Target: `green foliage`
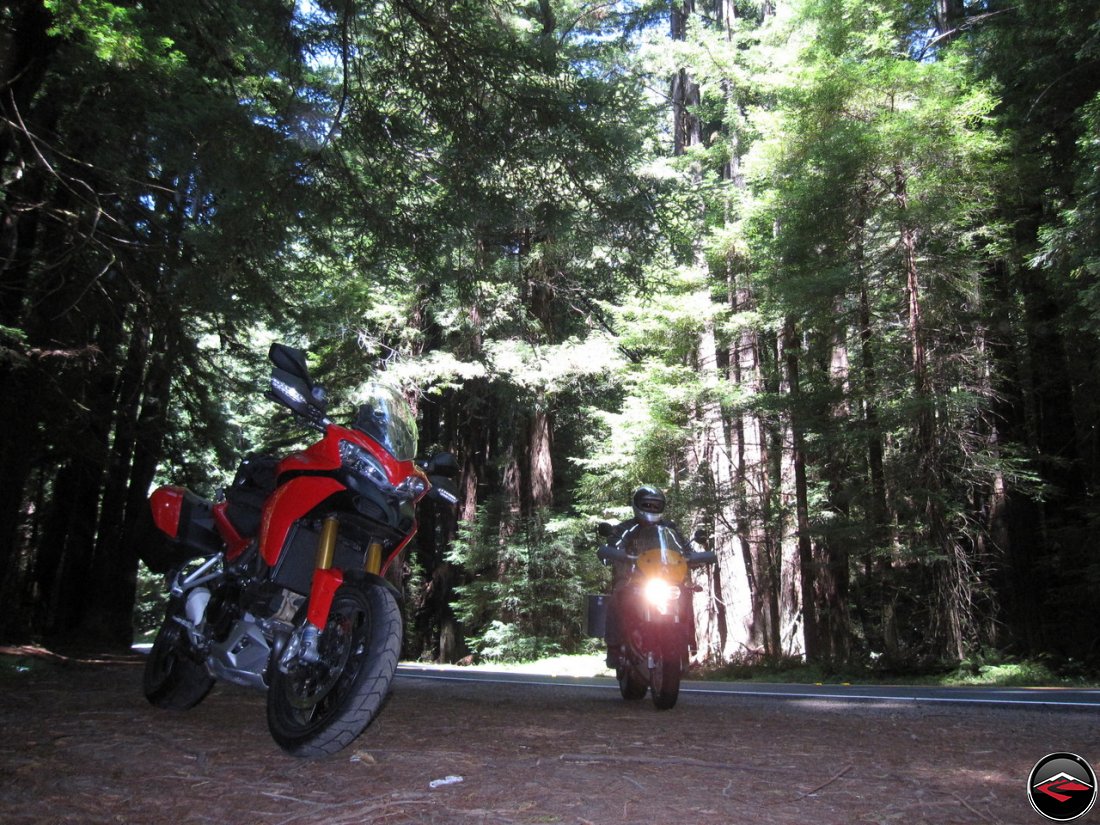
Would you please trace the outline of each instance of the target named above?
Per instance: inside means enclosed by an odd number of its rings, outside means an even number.
[[[942,662],[993,646],[1057,646],[1095,618],[1096,436],[1100,302],[1100,100],[1096,4],[1081,0],[985,4],[850,0],[726,3],[703,15],[690,4],[461,2],[144,4],[50,0],[14,4],[0,16],[2,60],[0,287],[0,380],[10,401],[0,462],[0,542],[5,598],[63,607],[93,560],[127,566],[117,538],[153,479],[172,479],[211,494],[246,452],[290,447],[301,435],[259,398],[272,339],[306,347],[338,411],[379,371],[406,389],[421,411],[425,443],[458,451],[465,495],[457,543],[443,525],[417,552],[410,585],[425,597],[417,633],[448,620],[450,584],[472,644],[486,657],[521,658],[580,646],[581,595],[605,583],[593,555],[592,521],[624,515],[631,489],[644,482],[669,488],[673,517],[713,532],[725,584],[743,581],[751,605],[726,605],[726,630],[746,628],[741,644],[779,659],[819,607],[838,657]],[[48,617],[57,628],[80,626],[77,615]]]
[[[164,615],[167,599],[164,589],[164,576],[151,573],[144,564],[139,563],[137,574],[137,589],[133,613],[133,634],[135,643],[150,640],[159,628],[164,619]]]
[[[172,50],[173,40],[166,36],[157,37],[149,30],[147,18],[143,10],[103,0],[44,0],[44,6],[52,15],[51,35],[68,39],[81,38],[89,45],[97,58],[102,61],[122,66],[130,66],[153,59],[163,61],[167,67],[182,62],[183,55]]]
[[[1066,316],[1066,323],[1083,332],[1096,329],[1100,320],[1100,93],[1080,110],[1080,134],[1077,145],[1076,179],[1073,188],[1073,197],[1063,200],[1058,220],[1041,228],[1038,235],[1042,248],[1031,261],[1034,266],[1065,274],[1072,280],[1070,288],[1078,295],[1075,308]]]
[[[700,678],[724,681],[749,681],[767,683],[817,684],[909,684],[955,686],[1014,687],[1082,687],[1095,685],[1095,681],[1078,674],[1068,676],[1053,671],[1047,662],[1040,660],[1005,660],[995,662],[964,661],[956,667],[932,666],[921,672],[893,672],[877,667],[868,668],[846,663],[839,665],[808,665],[798,660],[781,660],[770,662],[735,660],[714,668],[700,670]]]
[[[587,519],[547,519],[544,513],[522,521],[509,533],[511,525],[491,504],[480,509],[475,522],[463,526],[450,551],[449,560],[467,571],[467,582],[457,588],[456,614],[465,627],[468,643],[477,654],[488,659],[524,661],[543,656],[578,652],[585,642],[583,629],[586,593],[602,592],[604,574],[596,559],[594,534]]]

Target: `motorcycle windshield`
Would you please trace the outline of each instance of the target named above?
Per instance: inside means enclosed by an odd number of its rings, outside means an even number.
[[[684,559],[685,549],[680,543],[675,532],[670,527],[660,525],[641,525],[631,539],[637,554],[636,569],[646,577],[657,577],[674,582],[682,580],[687,574],[687,566]]]
[[[367,398],[358,408],[353,427],[371,437],[397,459],[402,461],[415,459],[417,449],[418,435],[415,418],[409,405],[395,389],[381,385],[371,385],[366,392]]]
[[[641,524],[628,536],[636,552],[655,550],[659,552],[662,558],[666,558],[671,554],[684,554],[685,550],[681,545],[674,530],[663,524],[652,525],[646,524]]]

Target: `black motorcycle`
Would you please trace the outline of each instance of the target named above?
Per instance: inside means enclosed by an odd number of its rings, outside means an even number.
[[[695,631],[692,596],[703,589],[691,582],[690,570],[716,562],[715,553],[708,551],[693,551],[684,546],[675,530],[664,524],[636,526],[615,542],[601,546],[597,555],[602,561],[630,566],[628,578],[610,598],[607,609],[615,611],[622,642],[616,673],[623,699],[640,701],[649,689],[657,709],[671,709],[677,701],[682,677],[687,667],[690,654],[695,648]],[[610,524],[599,525],[599,532],[606,540],[614,532]],[[702,541],[702,534],[696,534],[695,541]]]

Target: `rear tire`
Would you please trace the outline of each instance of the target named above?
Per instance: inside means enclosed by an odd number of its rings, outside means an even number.
[[[149,702],[158,707],[177,710],[185,710],[193,707],[203,700],[213,686],[215,680],[207,671],[192,647],[186,631],[175,619],[181,607],[171,607],[159,631],[146,661],[143,676],[143,691]]]
[[[384,587],[344,583],[336,593],[320,642],[320,660],[316,663],[294,662],[285,674],[273,663],[267,706],[268,724],[272,737],[286,752],[299,757],[323,756],[338,752],[361,734],[374,718],[386,699],[397,665],[402,641],[402,616],[394,596]]]

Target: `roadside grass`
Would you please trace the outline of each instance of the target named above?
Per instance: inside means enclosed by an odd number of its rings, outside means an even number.
[[[845,665],[839,666],[807,665],[797,661],[731,663],[715,667],[702,666],[691,676],[704,680],[810,684],[908,684],[934,686],[1043,687],[1066,687],[1089,688],[1100,686],[1096,673],[1088,673],[1073,662],[1063,663],[1057,668],[1041,660],[1006,660],[993,661],[968,661],[958,664],[928,663],[917,666],[902,667]]]

